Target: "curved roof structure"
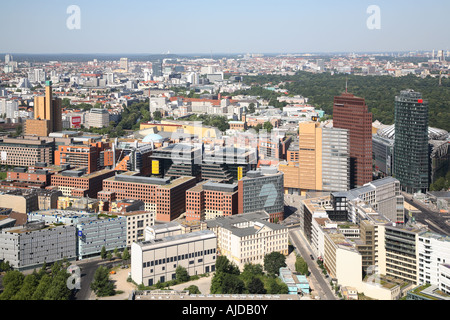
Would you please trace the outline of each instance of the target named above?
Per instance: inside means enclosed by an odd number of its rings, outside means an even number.
[[[142,142],[159,142],[164,140],[164,139],[161,135],[157,134],[149,134],[143,138]]]
[[[448,138],[449,134],[446,130],[430,127],[428,127],[428,134],[429,140],[444,140]],[[377,135],[384,138],[391,139],[393,140],[395,137],[395,124],[382,129],[378,130]]]

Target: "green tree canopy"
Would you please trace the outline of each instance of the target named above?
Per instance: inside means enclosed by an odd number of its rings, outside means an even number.
[[[188,273],[187,269],[180,265],[176,268],[176,278],[177,282],[181,283],[189,281],[190,278]]]
[[[104,266],[99,266],[95,272],[93,281],[91,284],[91,288],[95,293],[98,297],[102,297],[111,296],[115,294],[115,288],[114,284],[110,281],[109,276],[109,269]]]
[[[278,252],[273,252],[265,255],[264,260],[264,268],[269,274],[274,275],[278,275],[279,273],[279,269],[282,267],[286,267],[286,263],[285,261],[286,259],[284,255]]]

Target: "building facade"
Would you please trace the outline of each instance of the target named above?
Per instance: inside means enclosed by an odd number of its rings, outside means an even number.
[[[364,99],[357,97],[347,92],[334,98],[333,115],[333,127],[349,130],[350,150],[350,188],[361,186],[368,182],[372,181],[372,115],[369,111]]]
[[[37,221],[33,222],[29,222],[23,226],[13,227],[0,230],[0,260],[8,261],[14,269],[22,270],[42,267],[44,263],[50,263],[63,260],[65,258],[73,261],[76,257],[76,231],[74,225],[49,225],[42,222]]]
[[[414,193],[419,191],[426,193],[429,187],[429,166],[428,127],[428,102],[422,99],[422,95],[412,90],[403,90],[395,99],[395,129],[393,174],[399,180],[403,190],[409,193]]]
[[[131,244],[131,277],[135,283],[151,286],[159,282],[161,283],[176,279],[176,270],[178,266],[184,267],[187,271],[189,275],[198,275],[215,271],[216,253],[217,240],[214,232],[207,230],[165,237],[160,239],[150,240]]]
[[[279,171],[274,167],[262,167],[258,170],[249,171],[245,177],[238,181],[239,196],[238,205],[238,214],[264,210],[265,211],[270,214],[272,221],[276,220],[280,221],[284,219],[284,194],[283,190],[284,184],[284,173]]]

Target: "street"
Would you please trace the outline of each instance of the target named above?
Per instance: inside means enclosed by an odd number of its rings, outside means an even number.
[[[316,294],[320,297],[321,300],[337,300],[337,298],[333,292],[331,288],[329,283],[330,279],[325,279],[323,273],[319,268],[316,261],[310,258],[310,254],[312,254],[312,251],[300,232],[299,227],[294,229],[290,229],[289,233],[289,237],[291,242],[294,246],[299,254],[303,257],[307,264],[310,272],[310,278],[313,282],[316,290]]]
[[[424,204],[417,200],[412,201],[410,195],[403,193],[406,202],[411,205],[415,207],[421,211],[421,213],[414,215],[416,221],[428,226],[430,230],[439,234],[450,236],[450,225],[446,223],[447,217],[437,212],[431,210]]]

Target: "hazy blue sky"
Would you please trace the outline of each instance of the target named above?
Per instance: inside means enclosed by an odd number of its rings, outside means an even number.
[[[450,27],[448,21],[450,10],[450,0],[430,0],[426,1],[410,0],[332,0],[305,1],[299,0],[208,0],[168,0],[162,1],[112,0],[108,1],[90,0],[21,0],[0,3],[0,52],[22,53],[161,53],[169,51],[174,54],[189,53],[226,53],[259,52],[270,53],[323,52],[400,51],[441,49],[450,50]],[[78,5],[81,11],[81,30],[69,30],[65,21],[70,17],[66,12],[68,5]],[[370,15],[366,11],[370,5],[378,5],[381,11],[381,30],[371,30],[367,28],[366,22]]]

